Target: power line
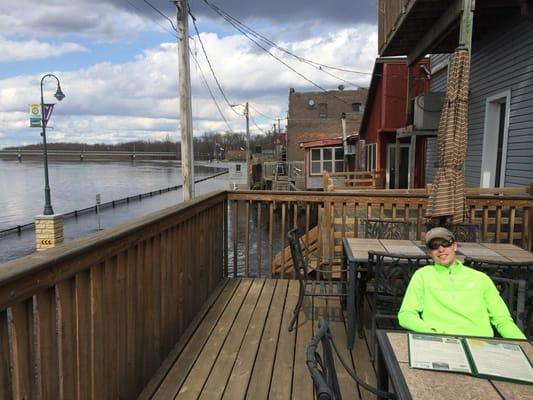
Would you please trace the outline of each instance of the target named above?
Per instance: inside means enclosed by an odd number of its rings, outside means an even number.
[[[273,57],[302,77],[329,95],[330,95],[347,104],[349,103],[339,97],[331,93],[328,93],[327,90],[318,85],[285,63],[250,37],[235,25],[236,24],[242,25],[244,29],[250,31],[252,35],[285,52],[300,60],[304,60],[308,63],[315,63],[293,54],[279,46],[265,37],[257,33],[229,15],[227,19],[223,14],[228,14],[214,5],[212,7],[215,11],[220,10],[219,14],[249,39]],[[196,19],[192,13],[189,5],[188,12],[191,18],[204,55],[217,86],[225,101],[230,108],[236,115],[240,115],[233,107],[231,102],[228,99],[215,73],[202,40],[196,23]],[[142,0],[159,14],[168,20],[174,31],[176,31],[176,28],[171,19],[155,6],[147,0]],[[326,71],[319,67],[320,70],[328,74],[349,84],[356,86],[355,84],[336,76]],[[267,118],[274,120],[276,118],[273,118],[266,116],[254,108],[257,113],[261,114]],[[126,0],[130,5],[140,11],[140,9],[134,5],[128,0]],[[204,0],[210,7],[211,5],[208,1]],[[230,19],[236,20],[235,24]],[[177,37],[172,32],[171,35]]]
[[[237,115],[239,115],[237,111],[235,111],[227,97],[218,80],[206,51],[205,47],[201,38],[198,28],[196,24],[196,19],[193,15],[189,7],[188,12],[192,19],[194,28],[196,32],[199,41],[204,55],[207,62],[212,75],[217,85],[219,90],[230,109]]]
[[[233,131],[222,111],[206,79],[200,64],[195,56],[189,48],[190,54],[197,66],[200,72],[200,76],[212,99],[221,117],[227,126],[229,131]],[[168,20],[174,31],[177,32],[177,29],[172,20],[167,16],[160,10],[152,4],[146,0],[143,1],[150,6],[154,10],[159,14]],[[137,10],[142,13],[142,10],[134,4],[128,0],[124,0],[129,4]],[[175,38],[178,36],[166,29],[168,28],[163,26],[164,29],[168,32]],[[163,25],[157,23],[161,26]]]
[[[252,116],[252,115],[249,114],[249,116],[252,121],[252,122],[256,128],[262,132],[263,133],[265,134],[268,133],[257,124]]]
[[[175,38],[177,38],[176,34],[167,29],[169,28],[158,21],[155,21],[159,26],[163,28],[163,30],[164,30],[170,34]],[[138,12],[138,14],[144,17],[143,11],[129,0],[123,0],[126,1],[131,7],[135,8]],[[174,31],[176,31],[175,27],[173,25]]]
[[[259,114],[264,117],[271,120],[275,120],[277,118],[275,118],[268,116],[261,112],[256,109],[253,105],[249,103],[249,107],[253,109],[257,114]]]
[[[168,20],[171,25],[173,29],[173,30],[177,32],[177,29],[172,20],[165,14],[156,7],[149,2],[148,0],[144,0],[145,3],[147,4],[154,10],[159,14]]]
[[[329,67],[324,64],[317,63],[300,56],[299,56],[280,46],[263,35],[255,31],[229,14],[220,9],[219,10],[223,13],[236,24],[240,26],[244,30],[259,40],[276,49],[295,58],[300,62],[304,63],[326,74],[351,86],[358,87],[359,85],[345,79],[339,76],[325,70],[323,67]]]
[[[336,98],[340,101],[346,104],[350,103],[332,93],[327,91],[326,89],[315,82],[298,71],[275,55],[261,44],[249,36],[245,30],[241,28],[228,17],[217,7],[213,5],[207,0],[203,0],[203,1],[229,23],[233,26],[240,32],[260,48],[272,57],[292,71],[305,80],[322,91],[331,96]]]
[[[307,59],[307,58],[297,55],[290,51],[280,46],[262,34],[257,32],[225,11],[206,0],[203,1],[226,20],[230,19],[235,23],[255,37],[269,45],[295,58],[299,61],[308,64],[333,77],[355,86],[357,85],[338,76],[326,71],[322,68],[326,68],[350,73],[368,75],[372,75],[372,73],[353,70],[340,67],[332,66]]]
[[[232,132],[233,130],[229,124],[222,111],[209,85],[207,81],[200,65],[197,59],[190,49],[189,52],[191,56],[195,62],[200,72],[201,79],[208,90],[211,97],[216,106],[219,113],[222,119],[223,119],[227,126],[229,131]]]

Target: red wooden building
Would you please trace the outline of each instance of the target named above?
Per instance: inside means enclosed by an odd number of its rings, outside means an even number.
[[[408,73],[405,58],[378,58],[375,63],[372,76],[366,105],[360,128],[360,134],[362,155],[358,169],[370,171],[384,171],[385,188],[394,188],[398,180],[398,188],[417,187],[424,187],[424,180],[426,135],[436,135],[436,129],[425,129],[418,139],[413,141],[410,136],[403,137],[397,131],[408,126],[412,126],[412,111],[415,104],[407,104]],[[410,89],[412,98],[416,101],[420,102],[421,97],[416,97],[429,91],[429,59],[422,59],[412,70]],[[438,121],[439,109],[432,119]],[[396,159],[399,153],[399,163]]]

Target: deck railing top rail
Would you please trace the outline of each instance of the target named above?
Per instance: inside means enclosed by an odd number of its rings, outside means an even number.
[[[125,248],[135,241],[139,241],[152,235],[157,231],[163,230],[167,227],[180,222],[175,219],[184,219],[201,210],[224,200],[226,195],[226,191],[216,191],[198,197],[187,203],[181,203],[149,214],[140,218],[69,242],[43,252],[36,252],[24,257],[13,260],[0,265],[0,309],[5,306],[5,293],[2,293],[2,287],[12,282],[68,262],[72,261],[68,268],[48,274],[49,281],[35,282],[39,286],[49,286],[68,275],[72,275],[99,262],[120,251],[121,247]],[[12,292],[10,296],[12,301],[25,294]],[[83,262],[75,261],[78,256],[83,256]],[[121,239],[130,238],[126,243]],[[34,286],[32,290],[38,289]]]
[[[425,189],[389,189],[357,190],[350,190],[344,187],[342,191],[324,192],[296,191],[291,191],[290,194],[285,191],[251,191],[253,190],[232,191],[228,192],[228,200],[246,200],[269,201],[274,200],[318,202],[322,202],[326,199],[331,199],[331,201],[347,201],[352,202],[356,199],[361,202],[360,198],[370,198],[374,199],[381,198],[387,203],[390,199],[401,201],[407,201],[411,199],[427,200],[429,195]],[[467,191],[467,199],[472,199],[483,200],[489,202],[518,202],[514,206],[523,205],[532,206],[533,196],[527,193],[519,194],[518,193],[506,194],[504,196],[489,194],[471,192]]]

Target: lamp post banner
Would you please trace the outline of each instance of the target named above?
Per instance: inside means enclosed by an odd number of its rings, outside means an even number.
[[[44,126],[47,127],[47,124],[52,114],[53,110],[54,104],[44,104]]]
[[[30,104],[29,107],[30,123],[30,127],[41,127],[41,108],[40,104]]]

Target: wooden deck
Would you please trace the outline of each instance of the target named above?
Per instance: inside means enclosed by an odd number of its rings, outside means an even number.
[[[313,308],[307,298],[300,316],[297,329],[290,333],[287,328],[298,294],[298,281],[263,279],[225,279],[218,287],[187,331],[141,394],[140,399],[263,399],[313,399],[313,386],[305,362],[305,349],[318,325],[318,318],[328,318],[335,342],[342,353],[342,357],[369,382],[375,384],[375,375],[365,340],[357,338],[353,351],[347,349],[344,317],[338,300],[315,300]],[[353,399],[369,399],[373,397],[355,384],[337,360],[336,364],[343,397]]]

